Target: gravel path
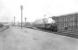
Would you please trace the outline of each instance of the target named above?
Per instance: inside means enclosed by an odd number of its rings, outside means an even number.
[[[4,31],[5,32],[0,32],[0,50],[78,50],[78,39],[76,39],[68,37],[63,36],[50,33],[40,31],[26,28],[21,29],[18,27],[10,27],[10,28]]]

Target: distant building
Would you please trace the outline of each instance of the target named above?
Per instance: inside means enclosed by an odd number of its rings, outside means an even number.
[[[52,19],[54,19],[57,25],[58,29],[58,31],[70,31],[77,30],[78,28],[78,13],[73,13],[75,14],[70,14],[58,16],[52,17]]]

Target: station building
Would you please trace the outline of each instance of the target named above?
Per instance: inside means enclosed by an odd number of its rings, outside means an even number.
[[[57,25],[58,32],[59,31],[77,31],[78,29],[78,13],[71,13],[73,14],[68,14],[59,16],[55,16],[51,18],[54,19]]]

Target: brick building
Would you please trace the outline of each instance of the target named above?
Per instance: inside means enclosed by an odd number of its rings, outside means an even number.
[[[58,16],[52,17],[52,19],[54,19],[57,25],[58,31],[74,31],[78,29],[78,13],[73,13],[75,14],[70,14]]]

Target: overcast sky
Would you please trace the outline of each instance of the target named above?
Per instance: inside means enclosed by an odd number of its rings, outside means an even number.
[[[70,13],[78,12],[78,0],[0,0],[0,21],[13,21],[13,17],[16,16],[16,20],[19,21],[20,21],[20,5],[23,5],[24,6],[23,13],[23,21],[26,16],[28,19],[29,20],[26,20],[31,22],[35,20],[35,19],[39,19],[44,17],[45,13],[46,15],[46,17],[55,16],[61,15],[65,14]]]

